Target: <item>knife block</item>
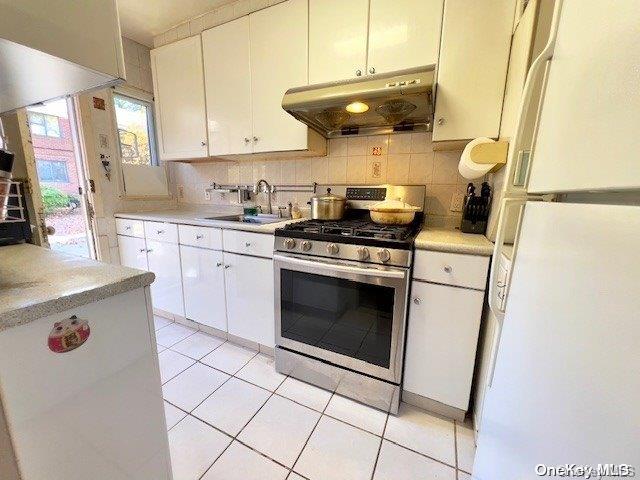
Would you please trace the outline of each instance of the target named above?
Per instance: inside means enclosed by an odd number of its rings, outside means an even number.
[[[483,234],[486,232],[491,202],[491,197],[474,196],[470,197],[465,197],[465,201],[461,223],[460,230],[465,233]]]

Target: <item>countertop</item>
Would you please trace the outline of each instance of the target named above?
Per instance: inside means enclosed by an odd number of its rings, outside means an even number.
[[[28,323],[38,318],[90,303],[151,284],[155,277],[153,273],[107,264],[84,258],[61,253],[29,244],[0,247],[0,331],[19,325]]]
[[[240,215],[241,212],[227,210],[185,209],[178,209],[174,210],[168,210],[141,212],[127,212],[115,213],[115,218],[123,218],[191,225],[212,227],[248,231],[269,234],[273,234],[276,229],[288,223],[295,222],[301,220],[284,219],[279,222],[265,224],[261,224],[237,222],[213,219],[204,219],[204,217],[223,217],[233,215]]]
[[[491,256],[493,252],[493,243],[488,240],[484,235],[463,233],[459,230],[424,227],[415,240],[415,247],[418,249],[484,256]]]

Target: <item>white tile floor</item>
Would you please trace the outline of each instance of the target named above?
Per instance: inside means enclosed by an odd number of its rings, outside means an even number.
[[[156,317],[159,357],[171,454],[175,480],[469,480],[475,453],[472,430],[466,425],[436,417],[403,403],[398,416],[387,414],[276,372],[271,357]]]

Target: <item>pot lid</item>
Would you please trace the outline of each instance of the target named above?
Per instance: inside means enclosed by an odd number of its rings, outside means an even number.
[[[371,211],[382,212],[394,213],[407,212],[416,212],[422,210],[420,207],[414,206],[407,203],[403,201],[399,198],[390,199],[374,204],[370,209]]]
[[[327,202],[345,202],[347,198],[337,195],[331,193],[331,188],[327,188],[327,190],[326,194],[317,194],[312,197],[320,201]]]

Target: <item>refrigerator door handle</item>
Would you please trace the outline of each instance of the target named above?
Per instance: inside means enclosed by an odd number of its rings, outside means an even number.
[[[544,48],[532,63],[527,74],[523,90],[522,98],[520,103],[515,132],[514,136],[509,148],[507,166],[508,166],[507,177],[508,184],[512,187],[521,187],[526,191],[530,169],[533,158],[533,152],[529,154],[528,163],[516,161],[520,154],[520,144],[525,130],[527,113],[531,105],[535,82],[539,74],[546,70],[548,62],[553,56],[557,35],[560,16],[563,0],[557,0],[555,4],[549,36],[548,42]],[[523,176],[519,171],[521,167],[526,167],[527,173]],[[524,179],[523,183],[517,179]],[[535,143],[535,132],[533,137]]]

